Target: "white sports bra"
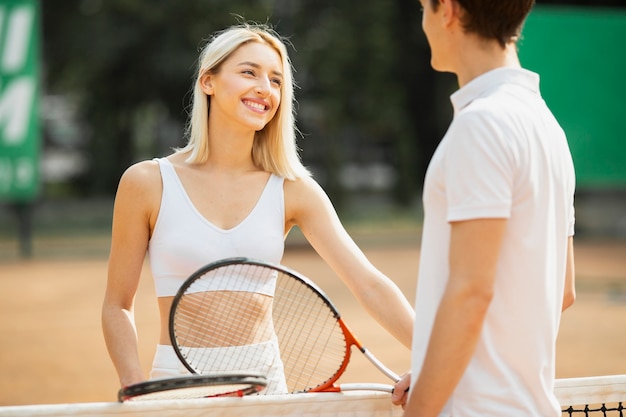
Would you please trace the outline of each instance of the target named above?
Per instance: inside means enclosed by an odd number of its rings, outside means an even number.
[[[160,209],[148,250],[150,264],[155,285],[157,297],[174,296],[184,281],[193,273],[206,264],[230,257],[248,257],[280,264],[284,251],[284,194],[283,187],[284,179],[272,174],[254,208],[243,221],[233,228],[225,230],[216,226],[203,217],[190,200],[171,163],[166,158],[156,159],[160,166],[163,188]],[[251,287],[252,291],[273,296],[275,277],[266,277],[244,284]],[[232,286],[245,285],[217,281],[204,289],[207,291],[238,290]]]

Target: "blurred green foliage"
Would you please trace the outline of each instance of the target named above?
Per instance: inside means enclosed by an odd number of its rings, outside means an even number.
[[[70,97],[82,127],[79,145],[87,159],[86,170],[71,181],[72,193],[79,196],[112,196],[123,171],[135,161],[169,154],[172,147],[183,145],[182,135],[191,84],[199,48],[210,34],[244,19],[271,24],[292,43],[291,56],[296,72],[299,128],[304,135],[299,141],[305,164],[310,166],[335,203],[340,206],[348,189],[344,178],[367,173],[358,169],[376,164],[393,170],[388,185],[365,191],[383,194],[397,205],[408,205],[418,197],[427,163],[452,116],[448,95],[456,88],[456,80],[449,74],[436,74],[430,67],[430,52],[421,28],[420,3],[416,0],[363,0],[356,2],[341,0],[78,0],[56,1],[44,0],[42,6],[43,91],[48,95]]]
[[[360,165],[382,163],[392,167],[396,173],[391,192],[399,203],[409,203],[417,194],[423,172],[429,151],[439,139],[449,117],[434,106],[437,84],[452,82],[452,78],[436,74],[430,69],[428,48],[421,31],[419,5],[415,0],[349,2],[329,0],[187,0],[183,1],[111,0],[70,0],[59,7],[58,2],[42,1],[43,51],[45,66],[44,89],[46,94],[70,96],[77,105],[78,118],[84,122],[84,151],[88,158],[88,170],[73,181],[73,187],[80,195],[112,195],[122,172],[135,161],[167,154],[172,147],[183,144],[182,130],[185,121],[191,83],[199,48],[212,32],[222,29],[243,19],[271,24],[294,45],[290,52],[296,72],[299,129],[304,134],[299,143],[305,163],[311,166],[329,193],[339,205],[344,189],[340,179],[342,167],[349,163]]]

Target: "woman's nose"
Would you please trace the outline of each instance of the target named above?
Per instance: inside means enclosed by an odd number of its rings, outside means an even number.
[[[265,78],[260,78],[255,90],[258,95],[264,97],[268,96],[270,93],[270,80]]]

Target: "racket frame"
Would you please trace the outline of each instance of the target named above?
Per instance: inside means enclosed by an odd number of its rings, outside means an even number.
[[[361,344],[344,322],[338,310],[323,290],[311,280],[294,270],[283,265],[246,257],[231,257],[207,264],[197,270],[189,276],[179,289],[172,302],[169,318],[169,334],[172,345],[177,356],[186,368],[193,374],[198,374],[197,370],[188,364],[177,343],[174,322],[176,315],[176,309],[188,288],[198,279],[212,270],[232,265],[250,265],[268,268],[287,275],[305,285],[325,303],[337,321],[345,337],[346,347],[344,359],[337,372],[328,379],[315,386],[304,391],[307,392],[335,392],[349,390],[362,390],[367,389],[390,392],[394,388],[390,385],[374,383],[359,383],[334,385],[347,368],[351,355],[351,346],[356,346],[372,364],[390,379],[396,382],[400,380],[399,376],[386,366]]]
[[[266,378],[260,374],[238,373],[229,373],[227,374],[221,374],[203,375],[195,374],[176,377],[152,379],[120,388],[118,392],[118,401],[120,402],[141,400],[144,396],[172,391],[197,388],[236,385],[241,385],[244,387],[235,390],[225,391],[217,394],[205,395],[194,397],[180,395],[180,398],[203,398],[229,396],[236,396],[240,397],[256,393],[262,390],[267,384]],[[171,399],[177,397],[164,395],[164,398]]]

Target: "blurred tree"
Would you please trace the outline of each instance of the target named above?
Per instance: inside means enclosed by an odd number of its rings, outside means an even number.
[[[408,204],[418,195],[427,164],[451,117],[449,95],[456,87],[456,80],[449,74],[434,73],[429,64],[430,52],[421,28],[418,0],[398,0],[391,2],[364,0],[358,3],[333,0],[191,0],[176,2],[161,0],[66,0],[60,8],[58,2],[42,1],[44,72],[43,86],[48,94],[69,95],[78,100],[80,115],[89,127],[86,153],[89,158],[89,171],[74,184],[78,193],[113,195],[122,172],[134,161],[168,153],[170,148],[183,144],[183,132],[190,89],[199,47],[210,34],[237,22],[236,17],[273,24],[281,34],[290,38],[295,50],[291,51],[298,84],[298,125],[304,135],[300,142],[305,163],[313,167],[320,181],[337,204],[341,203],[345,188],[343,171],[349,164],[365,166],[372,163],[392,165],[396,174],[393,197],[397,203]],[[624,6],[624,0],[574,1],[538,0],[539,4]]]
[[[298,95],[300,104],[299,119],[305,139],[302,143],[305,161],[316,167],[328,193],[336,204],[342,203],[344,187],[341,182],[342,170],[348,163],[366,165],[374,163],[387,163],[393,166],[397,176],[393,193],[394,200],[401,204],[410,204],[417,194],[427,158],[421,158],[423,145],[440,130],[436,125],[435,109],[430,105],[435,91],[433,80],[439,76],[431,70],[427,57],[429,53],[420,25],[419,1],[407,0],[392,2],[362,1],[357,8],[351,2],[317,1],[299,1],[291,10],[290,22],[298,30],[293,33],[292,40],[297,50],[294,60],[301,89]]]
[[[298,13],[293,16],[294,25],[300,29],[292,37],[298,51],[294,58],[302,90],[299,94],[301,105],[299,116],[300,126],[305,133],[310,133],[315,144],[304,143],[306,156],[323,171],[327,190],[336,204],[340,204],[342,195],[341,170],[349,160],[357,164],[367,164],[389,157],[384,154],[397,138],[398,125],[407,116],[400,108],[403,92],[400,86],[393,78],[393,57],[395,50],[390,31],[393,15],[393,3],[379,2],[361,2],[356,9],[350,2],[322,1],[301,1]]]
[[[90,158],[90,170],[79,182],[81,192],[89,194],[113,194],[123,171],[135,160],[165,152],[158,147],[160,123],[169,119],[179,126],[173,139],[164,139],[169,147],[182,145],[182,124],[185,120],[186,94],[189,90],[201,41],[214,32],[235,22],[234,13],[252,20],[265,20],[269,13],[267,3],[250,0],[233,2],[229,0],[171,2],[164,0],[72,0],[64,3],[62,9],[54,2],[43,1],[44,59],[46,63],[46,85],[49,93],[73,94],[78,98],[82,115],[91,127],[88,154]],[[150,120],[149,116],[156,112],[153,129],[148,129],[148,155],[137,155],[137,129]]]
[[[425,45],[414,22],[419,19],[418,4],[411,0],[396,2],[363,1],[356,9],[352,3],[327,0],[268,0],[261,2],[249,0],[189,1],[181,2],[134,0],[70,0],[60,9],[52,2],[43,2],[45,81],[48,93],[71,94],[78,99],[81,115],[90,127],[87,155],[90,159],[89,172],[76,183],[82,194],[112,194],[123,171],[136,160],[165,153],[169,147],[182,145],[182,130],[194,66],[201,40],[236,21],[234,13],[247,19],[274,24],[281,34],[290,37],[297,51],[292,51],[297,80],[302,87],[297,96],[300,103],[299,125],[305,137],[301,142],[305,161],[317,168],[330,195],[340,204],[343,189],[339,171],[349,161],[365,164],[379,161],[392,163],[399,174],[396,194],[401,202],[410,202],[416,191],[420,169],[417,162],[417,136],[429,137],[433,110],[420,108],[430,99],[420,89],[424,82],[412,72],[420,66],[422,75],[432,78],[421,55],[415,53],[414,46],[421,42],[422,53]]]

